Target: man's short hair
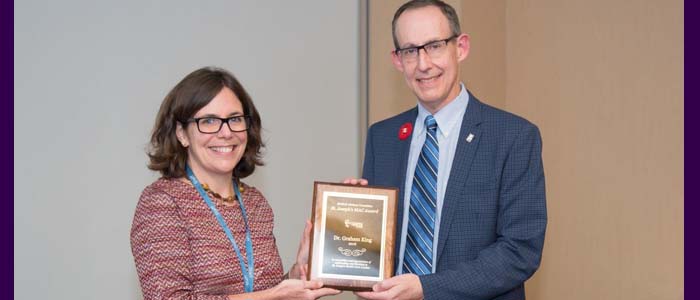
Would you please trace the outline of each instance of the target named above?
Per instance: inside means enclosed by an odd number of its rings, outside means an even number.
[[[395,13],[392,22],[392,34],[394,45],[396,49],[400,48],[396,33],[396,23],[401,14],[408,10],[430,6],[434,6],[440,9],[443,14],[447,19],[453,36],[459,35],[461,31],[458,17],[453,7],[443,1],[437,0],[412,0],[402,5]]]

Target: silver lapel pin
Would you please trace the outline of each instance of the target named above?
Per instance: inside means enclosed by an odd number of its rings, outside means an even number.
[[[466,141],[469,143],[471,143],[474,138],[474,134],[471,133],[467,136]]]

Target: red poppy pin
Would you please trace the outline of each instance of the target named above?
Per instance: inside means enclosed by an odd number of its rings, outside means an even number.
[[[411,135],[412,131],[412,124],[410,123],[404,123],[400,128],[398,136],[400,140],[404,140],[408,138]]]

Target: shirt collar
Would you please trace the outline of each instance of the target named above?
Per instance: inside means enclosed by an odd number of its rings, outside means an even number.
[[[454,130],[457,124],[461,119],[468,105],[469,99],[469,95],[463,84],[460,84],[460,92],[456,98],[438,111],[438,112],[433,115],[438,125],[438,131],[442,133],[446,138]],[[415,123],[416,131],[422,133],[425,127],[424,122],[425,119],[430,113],[419,101],[418,106],[418,115]]]

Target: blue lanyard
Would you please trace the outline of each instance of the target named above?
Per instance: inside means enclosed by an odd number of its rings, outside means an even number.
[[[246,231],[246,236],[245,240],[248,263],[246,268],[245,261],[235,240],[231,232],[224,219],[215,206],[208,195],[204,190],[202,186],[193,173],[190,167],[186,165],[186,170],[188,178],[193,184],[210,209],[217,219],[220,226],[225,232],[237,255],[240,264],[241,270],[243,276],[245,292],[248,293],[253,292],[254,280],[254,258],[251,239],[248,224],[247,215],[241,195],[235,180],[233,182],[233,188],[239,202],[243,217]]]

